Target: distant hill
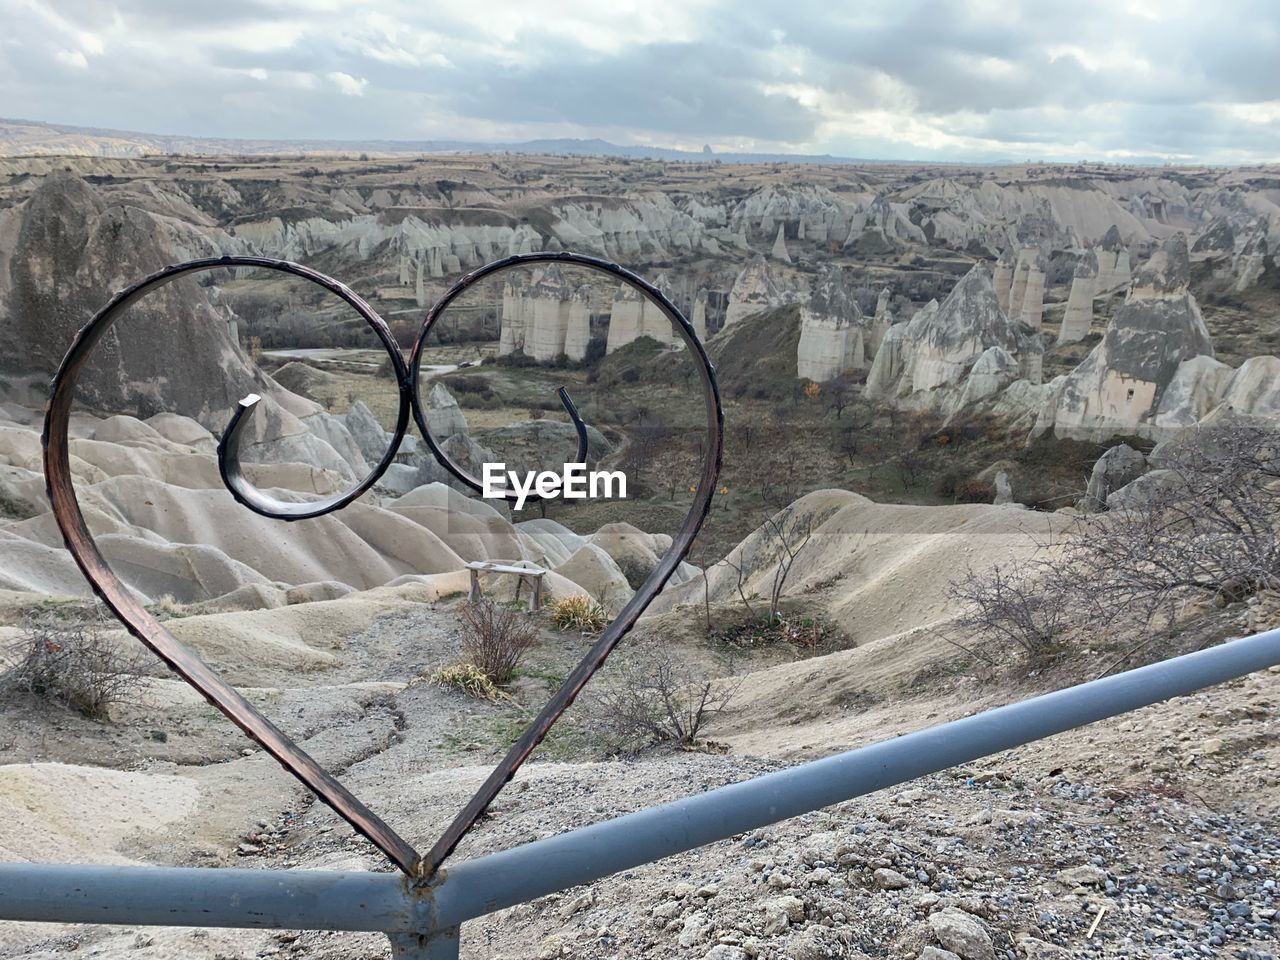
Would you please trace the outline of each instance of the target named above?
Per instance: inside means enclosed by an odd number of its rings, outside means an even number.
[[[714,153],[705,148],[700,152],[639,145],[621,145],[598,139],[551,139],[506,143],[441,140],[301,140],[228,139],[165,135],[13,119],[0,118],[0,156],[62,155],[125,158],[173,154],[225,156],[360,154],[482,154],[503,153],[599,156],[693,162],[758,163],[799,163],[846,164],[876,162],[867,160],[824,155],[735,153]]]

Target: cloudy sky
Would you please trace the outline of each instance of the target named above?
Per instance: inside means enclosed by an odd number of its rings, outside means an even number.
[[[1280,158],[1280,4],[1272,0],[1073,0],[1068,4],[1009,0],[774,0],[551,0],[477,0],[341,2],[334,0],[55,0],[0,0],[0,116],[150,132],[232,138],[455,139],[509,142],[548,137],[586,137],[691,149],[820,153],[886,159],[1154,159],[1245,163]]]

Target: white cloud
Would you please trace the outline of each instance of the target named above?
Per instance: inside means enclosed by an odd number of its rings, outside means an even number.
[[[326,76],[338,89],[343,95],[356,97],[363,96],[365,89],[368,85],[368,79],[354,77],[344,72],[335,71],[330,73]]]
[[[1249,103],[1227,104],[1222,107],[1222,111],[1230,120],[1241,121],[1253,125],[1269,125],[1280,121],[1280,100],[1272,100],[1258,103]]]
[[[870,0],[857,4],[793,0],[784,5],[747,0],[561,0],[552,10],[520,0],[322,0],[225,0],[196,6],[144,0],[0,0],[0,103],[20,103],[31,119],[223,137],[322,138],[469,138],[502,141],[560,136],[602,137],[620,142],[842,153],[847,155],[937,159],[1158,157],[1256,161],[1280,158],[1280,113],[1274,52],[1280,42],[1280,6],[1272,0],[1222,0],[1212,8],[1195,0],[1078,0],[1067,8],[1018,0]]]
[[[55,59],[60,63],[73,69],[80,70],[87,70],[89,66],[88,60],[83,52],[79,50],[64,49],[55,52]]]

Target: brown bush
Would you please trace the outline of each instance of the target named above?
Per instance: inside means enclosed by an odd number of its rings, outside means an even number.
[[[987,481],[978,479],[967,479],[956,484],[955,491],[955,499],[957,503],[993,503],[995,496],[995,489],[993,484]]]
[[[527,652],[537,644],[537,625],[518,611],[486,599],[464,604],[461,609],[461,644],[464,661],[473,665],[495,684],[504,685],[511,680],[517,667]]]
[[[591,724],[611,749],[631,753],[652,745],[666,743],[685,748],[696,746],[708,721],[726,708],[737,694],[741,680],[718,680],[664,648],[654,645],[639,655],[624,661],[588,688],[584,703]]]
[[[1117,666],[1199,606],[1209,603],[1226,606],[1280,586],[1280,432],[1270,425],[1238,421],[1188,431],[1163,446],[1145,486],[1123,498],[1109,498],[1106,512],[1081,515],[1055,535],[1054,550],[1015,565],[995,566],[978,574],[971,570],[951,583],[947,595],[963,610],[955,622],[969,639],[981,637],[1021,648],[1033,658],[1055,654],[1070,639],[1086,639],[1091,645],[1110,632],[1144,638],[1110,666]]]
[[[956,624],[971,635],[993,638],[1002,644],[1014,644],[1032,658],[1043,658],[1055,652],[1063,634],[1069,625],[1072,595],[1061,583],[1037,577],[1026,569],[1018,570],[996,564],[980,574],[970,570],[962,577],[949,583],[947,591],[948,599],[959,605],[961,611]]]
[[[92,719],[105,720],[112,705],[128,701],[145,685],[144,672],[150,664],[149,654],[140,648],[121,653],[107,640],[96,622],[63,623],[32,620],[27,623],[23,635],[11,648],[17,662],[2,675],[5,686],[68,706]]]

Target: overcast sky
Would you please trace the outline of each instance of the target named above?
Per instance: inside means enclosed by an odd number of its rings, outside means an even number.
[[[1272,0],[1079,0],[1029,3],[1016,0],[847,0],[633,0],[374,2],[231,0],[0,0],[0,116],[151,132],[228,138],[457,139],[510,142],[547,137],[586,137],[691,149],[820,153],[885,159],[1151,159],[1242,162],[1280,159],[1280,4]]]

